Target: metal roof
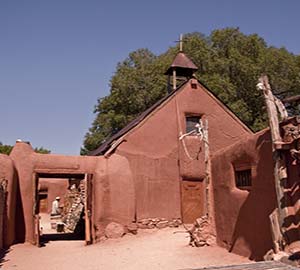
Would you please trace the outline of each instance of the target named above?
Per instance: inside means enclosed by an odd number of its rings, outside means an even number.
[[[198,68],[183,52],[179,52],[174,59],[170,67],[169,68],[165,73],[165,75],[168,75],[169,73],[171,76],[174,68],[181,69],[189,70],[190,72],[194,72],[198,70]]]

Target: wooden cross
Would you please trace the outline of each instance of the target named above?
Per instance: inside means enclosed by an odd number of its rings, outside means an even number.
[[[180,52],[184,51],[183,50],[183,34],[180,34],[180,38],[179,42],[180,48]]]
[[[179,43],[179,48],[181,49],[179,49],[181,53],[183,50],[183,34],[180,34],[180,36],[179,40],[178,40],[174,42]]]

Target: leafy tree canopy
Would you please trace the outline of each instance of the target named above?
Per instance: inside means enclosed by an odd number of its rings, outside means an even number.
[[[9,155],[13,148],[13,146],[11,145],[4,145],[1,141],[0,144],[0,153],[3,154]],[[45,154],[49,154],[51,151],[42,147],[37,147],[33,150],[37,153]]]
[[[299,94],[300,84],[300,57],[289,52],[284,48],[277,48],[267,45],[265,41],[256,34],[248,35],[243,34],[238,28],[227,28],[213,31],[208,37],[198,32],[184,35],[184,51],[199,68],[195,76],[206,85],[254,131],[264,128],[267,124],[263,98],[260,92],[255,89],[259,76],[264,73],[268,75],[274,93],[280,98]],[[94,112],[96,116],[92,126],[86,134],[81,152],[83,154],[95,149],[108,137],[114,134],[147,108],[167,94],[166,76],[162,74],[167,70],[178,50],[178,46],[173,46],[164,53],[157,56],[147,49],[140,49],[131,53],[125,60],[117,65],[116,71],[110,82],[110,95],[98,99]],[[293,113],[299,113],[299,109],[291,104],[289,110]]]

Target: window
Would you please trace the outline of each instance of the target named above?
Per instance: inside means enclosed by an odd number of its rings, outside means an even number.
[[[237,188],[245,190],[250,190],[252,185],[252,181],[251,168],[247,169],[237,170],[235,172],[236,186]]]
[[[187,116],[186,119],[186,133],[188,133],[194,130],[196,130],[195,126],[197,123],[198,125],[201,118],[200,116]]]
[[[191,88],[193,89],[197,89],[197,84],[195,83],[191,83]]]

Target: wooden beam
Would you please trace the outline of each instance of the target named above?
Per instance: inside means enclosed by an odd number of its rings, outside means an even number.
[[[274,97],[274,101],[277,108],[280,114],[281,118],[281,120],[284,120],[288,118],[288,113],[284,105],[281,100],[274,96],[272,97]]]
[[[300,102],[300,95],[295,95],[297,96],[288,97],[283,99],[282,102],[284,103],[299,102]]]
[[[91,178],[90,180],[90,175],[86,174],[84,180],[85,196],[84,201],[84,205],[85,223],[85,241],[86,245],[92,244],[91,243],[91,232],[90,215],[89,204],[90,188],[90,184]]]
[[[282,140],[279,129],[279,124],[277,110],[274,97],[272,93],[270,85],[267,76],[264,75],[259,78],[259,82],[257,86],[257,87],[263,91],[264,96],[267,109],[268,119],[269,117],[269,123],[272,139],[273,144],[277,142],[281,142]],[[273,146],[273,151],[274,149],[274,144]]]
[[[205,173],[206,177],[205,182],[205,193],[206,206],[205,204],[206,209],[206,213],[209,220],[210,220],[211,215],[210,210],[210,187],[211,169],[210,154],[208,136],[208,121],[209,120],[205,119],[203,129],[203,134],[205,161]]]
[[[287,200],[285,190],[285,183],[287,179],[287,172],[285,156],[277,148],[278,144],[282,143],[282,139],[280,133],[278,114],[276,106],[276,102],[271,89],[267,76],[264,75],[259,78],[259,82],[257,85],[258,89],[262,90],[266,104],[269,121],[270,130],[272,139],[272,147],[274,163],[275,163],[274,170],[275,185],[277,201],[278,209],[278,221],[282,236],[282,238],[286,240],[285,242],[287,243],[287,235],[285,234],[284,221],[288,215],[287,208]]]
[[[278,209],[276,209],[269,215],[271,232],[273,242],[274,252],[277,253],[282,249],[282,237],[279,224],[278,221]]]

